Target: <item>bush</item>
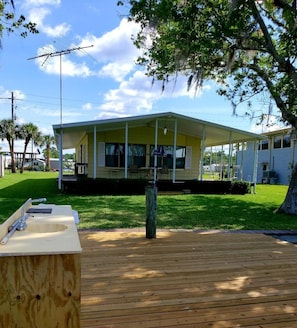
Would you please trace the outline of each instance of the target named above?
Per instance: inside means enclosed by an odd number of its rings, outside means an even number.
[[[230,193],[233,194],[246,194],[251,192],[251,187],[249,182],[243,181],[235,181],[231,183]]]

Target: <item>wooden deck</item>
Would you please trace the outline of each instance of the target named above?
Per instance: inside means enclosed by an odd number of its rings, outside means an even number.
[[[232,328],[239,327],[284,328],[297,327],[297,246],[260,234],[197,233],[191,232],[157,232],[157,239],[145,239],[145,232],[117,231],[115,232],[79,232],[83,249],[82,265],[81,328],[165,327]]]

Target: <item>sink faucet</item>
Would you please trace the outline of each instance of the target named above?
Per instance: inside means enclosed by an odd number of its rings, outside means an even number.
[[[19,223],[17,227],[17,230],[21,231],[25,230],[25,229],[27,225],[26,221],[30,215],[29,213],[25,213],[25,210],[29,204],[36,203],[46,202],[47,200],[46,198],[42,198],[34,199],[30,198],[22,205],[21,212],[21,217],[19,221]]]

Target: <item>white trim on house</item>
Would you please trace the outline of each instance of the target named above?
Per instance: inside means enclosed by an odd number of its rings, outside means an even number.
[[[90,135],[95,133],[114,131],[121,129],[125,129],[125,145],[128,145],[129,133],[129,129],[144,127],[150,127],[155,129],[155,145],[158,145],[158,130],[166,128],[174,134],[174,147],[176,148],[176,141],[177,135],[183,135],[192,138],[200,139],[201,143],[200,147],[204,149],[213,146],[230,144],[230,140],[232,135],[232,143],[236,143],[259,140],[263,139],[263,136],[256,134],[217,124],[189,117],[171,112],[113,119],[71,123],[54,125],[53,126],[54,133],[57,141],[60,135],[60,143],[57,142],[61,157],[64,149],[72,149],[76,147],[86,135]],[[98,157],[98,167],[103,166],[103,151],[101,148],[103,145],[99,139],[94,144],[94,154]],[[175,155],[173,161],[174,165],[172,175],[172,181],[175,181],[176,176],[175,167]],[[127,179],[128,174],[127,167],[127,158],[125,164],[125,171],[124,175]],[[94,165],[94,179],[96,172],[97,165]],[[188,169],[190,164],[186,159],[186,168]],[[99,141],[98,151],[98,155],[96,155],[97,145]],[[166,124],[169,122],[174,122],[174,125]],[[59,180],[62,179],[62,174],[59,174]],[[190,148],[187,148],[189,152],[187,156],[190,156]],[[156,172],[154,172],[154,178],[156,178]]]

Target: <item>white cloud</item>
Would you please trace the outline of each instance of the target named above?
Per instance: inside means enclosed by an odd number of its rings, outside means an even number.
[[[28,10],[28,16],[29,20],[37,24],[37,28],[40,32],[45,34],[50,37],[62,37],[66,35],[71,29],[70,25],[64,22],[56,25],[57,26],[51,26],[45,23],[46,17],[52,14],[52,11],[49,6],[53,6],[57,7],[60,6],[61,2],[60,0],[41,0],[37,1],[31,0],[27,0],[23,6]]]
[[[85,37],[81,38],[78,46],[83,47],[93,45],[92,48],[87,49],[87,53],[91,55],[98,63],[108,63],[102,67],[99,73],[99,76],[105,76],[110,77],[116,81],[121,81],[135,69],[135,61],[139,54],[139,50],[134,45],[131,39],[132,34],[136,33],[138,29],[138,25],[127,21],[127,19],[122,19],[119,26],[100,37],[91,34],[87,34]],[[79,55],[86,55],[83,51]]]
[[[50,37],[62,37],[64,36],[70,31],[71,27],[71,26],[65,23],[61,23],[63,24],[55,25],[57,26],[53,27],[46,25],[42,25],[41,29],[42,29],[44,33],[48,35]]]
[[[91,103],[87,103],[82,106],[83,110],[88,110],[86,111],[91,110],[93,109],[93,107]]]
[[[192,98],[201,96],[203,92],[207,92],[214,87],[210,84],[206,84],[199,93],[195,95],[195,91],[193,90],[187,91],[187,79],[182,77],[177,80],[173,79],[166,85],[164,90],[162,92],[162,81],[156,81],[153,85],[151,77],[146,76],[144,72],[138,70],[128,79],[120,83],[118,88],[110,90],[104,95],[104,104],[99,107],[100,112],[99,117],[101,118],[109,115],[116,116],[131,115],[137,113],[150,112],[153,108],[155,102],[161,99],[169,99],[181,97],[188,97]]]
[[[59,55],[59,54],[55,55],[56,50],[51,44],[46,46],[38,49],[38,52],[36,60],[41,70],[49,74],[55,74],[59,75],[62,67],[62,75],[65,76],[73,76],[71,77],[77,76],[86,77],[94,74],[91,71],[85,63],[76,63],[70,60],[69,57],[70,53],[63,54]],[[60,63],[60,58],[61,60],[61,66]]]
[[[110,77],[112,77],[115,81],[120,82],[134,69],[135,65],[132,64],[134,63],[125,63],[121,64],[121,63],[114,62],[106,65],[100,70],[99,75]]]
[[[61,0],[25,0],[23,4],[24,6],[29,7],[36,6],[34,7],[48,5],[53,5],[57,6],[61,4]]]

